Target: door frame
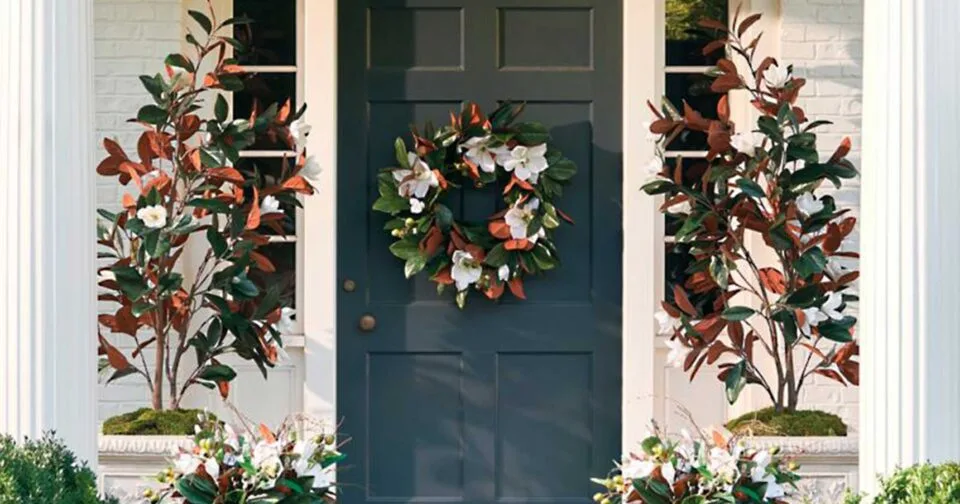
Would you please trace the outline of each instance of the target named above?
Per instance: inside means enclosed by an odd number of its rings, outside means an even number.
[[[309,106],[305,117],[313,126],[311,149],[323,168],[317,197],[305,198],[303,236],[305,257],[301,279],[310,279],[310,287],[304,289],[302,317],[305,340],[303,411],[331,422],[337,422],[336,395],[337,290],[343,279],[338,278],[336,267],[337,178],[338,24],[337,0],[304,2],[304,100]],[[655,417],[657,396],[663,373],[657,365],[657,345],[654,314],[663,290],[662,282],[636,281],[659,275],[663,261],[663,220],[658,211],[659,199],[645,196],[639,189],[643,182],[643,166],[654,154],[654,144],[642,141],[623,142],[623,229],[622,306],[631,308],[623,310],[622,337],[622,445],[626,451],[644,438],[649,420]],[[659,70],[663,65],[663,50],[650,50],[662,45],[664,26],[663,0],[623,0],[623,60],[622,139],[645,139],[646,97],[661,97],[663,90]],[[743,3],[768,13],[776,13],[775,0],[755,0]]]

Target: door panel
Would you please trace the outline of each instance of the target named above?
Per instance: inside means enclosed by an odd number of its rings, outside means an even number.
[[[354,279],[357,290],[338,294],[338,408],[350,458],[338,473],[344,502],[587,502],[592,491],[588,477],[603,474],[620,449],[621,145],[621,6],[614,0],[340,0],[339,27],[338,272],[341,280]],[[557,147],[578,164],[579,173],[557,204],[577,221],[556,234],[564,262],[560,268],[526,282],[527,302],[507,296],[498,305],[474,294],[464,311],[457,310],[450,295],[437,297],[435,285],[425,278],[403,279],[403,264],[387,251],[392,238],[381,229],[387,218],[369,209],[377,195],[375,176],[380,169],[393,164],[393,139],[407,135],[409,124],[442,123],[468,99],[489,110],[505,100],[528,102],[524,118],[546,123]],[[480,220],[503,206],[499,192],[493,188],[452,195],[446,202],[460,219]],[[361,333],[356,323],[365,313],[376,316],[376,330]]]

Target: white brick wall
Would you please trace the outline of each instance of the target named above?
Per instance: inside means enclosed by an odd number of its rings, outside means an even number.
[[[793,64],[797,74],[808,79],[800,104],[810,116],[831,121],[835,124],[820,129],[819,144],[824,153],[831,153],[844,136],[852,137],[853,145],[851,159],[859,166],[862,99],[862,38],[863,0],[782,0],[782,28],[781,32],[782,60]],[[856,430],[858,419],[858,394],[856,388],[843,387],[829,380],[819,378],[802,390],[803,407],[822,409],[840,414]],[[853,206],[855,216],[859,217],[859,183],[855,181],[834,195],[842,205]],[[855,231],[851,245],[858,248],[858,237]]]
[[[180,0],[95,0],[95,38],[94,53],[96,130],[98,146],[98,159],[103,152],[100,142],[103,137],[117,138],[128,153],[134,152],[138,135],[144,130],[138,125],[126,123],[149,99],[138,78],[140,74],[161,72],[163,58],[168,54],[179,50],[181,31],[181,15]],[[127,377],[100,389],[99,416],[101,421],[116,414],[149,405],[149,397],[143,381],[134,377]],[[118,209],[122,191],[116,179],[97,177],[97,207]],[[129,337],[116,337],[112,340],[122,347],[129,348]],[[112,307],[105,304],[100,308],[106,312]]]

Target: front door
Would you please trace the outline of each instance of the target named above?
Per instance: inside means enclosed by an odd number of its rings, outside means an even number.
[[[356,287],[338,290],[337,402],[349,458],[338,474],[344,503],[428,502],[432,503],[549,502],[587,502],[594,491],[588,477],[603,475],[620,450],[621,356],[621,2],[617,0],[340,0],[339,9],[338,275]],[[428,279],[404,280],[403,264],[387,250],[392,240],[382,228],[386,218],[370,210],[377,195],[376,172],[394,164],[393,138],[407,134],[409,124],[442,123],[465,101],[474,101],[490,111],[502,100],[528,103],[523,118],[550,126],[554,144],[580,168],[558,205],[576,220],[576,226],[559,229],[556,242],[564,263],[557,269],[525,282],[527,302],[506,296],[499,305],[474,294],[463,311],[457,309],[449,292],[441,299]],[[451,206],[464,219],[480,220],[493,212],[499,199],[495,188],[486,193],[470,192]],[[360,331],[358,321],[367,314],[377,321],[373,331]]]

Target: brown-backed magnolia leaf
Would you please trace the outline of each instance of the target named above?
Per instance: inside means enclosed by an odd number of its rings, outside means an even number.
[[[852,147],[852,143],[850,137],[845,137],[841,142],[841,143],[831,157],[828,163],[835,163],[841,160],[846,157],[849,153]]]
[[[508,282],[509,289],[514,296],[520,299],[525,300],[526,298],[524,290],[522,281],[520,277],[515,277]]]
[[[674,299],[678,307],[692,317],[697,317],[697,312],[694,306],[693,306],[683,288],[679,285],[675,284],[673,287]]]
[[[739,26],[737,33],[738,37],[743,37],[744,33],[755,23],[762,17],[762,14],[758,13],[745,17]]]
[[[847,385],[842,375],[836,371],[829,369],[816,369],[812,372],[825,376],[842,384]]]

